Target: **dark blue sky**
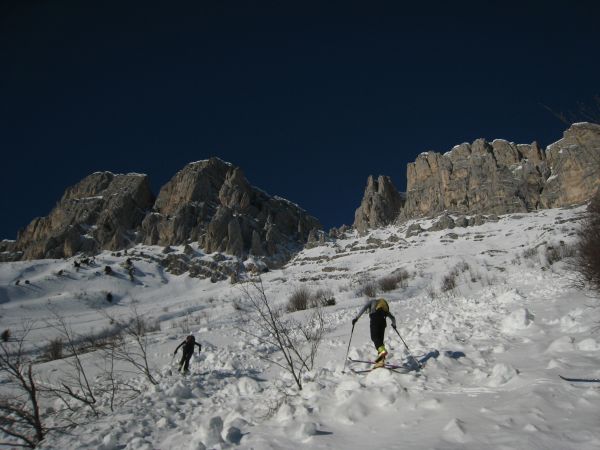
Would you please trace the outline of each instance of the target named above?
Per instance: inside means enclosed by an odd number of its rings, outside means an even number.
[[[352,222],[369,174],[389,174],[400,191],[406,189],[405,166],[424,150],[446,151],[456,144],[478,138],[505,138],[522,144],[538,140],[544,146],[560,138],[566,127],[541,105],[565,112],[599,94],[600,2],[507,2],[423,2],[423,6],[405,6],[396,1],[333,2],[117,1],[6,0],[0,4],[0,148],[2,152],[0,237],[11,238],[35,216],[47,215],[66,188],[94,171],[139,172],[150,175],[155,192],[187,163],[216,155],[243,168],[249,181],[267,192],[289,198],[319,218],[326,228]]]

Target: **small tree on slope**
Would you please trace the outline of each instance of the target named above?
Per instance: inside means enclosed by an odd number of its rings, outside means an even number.
[[[315,360],[325,329],[322,308],[319,304],[311,310],[311,314],[302,321],[284,317],[282,308],[275,307],[269,300],[266,294],[261,280],[254,282],[247,282],[240,286],[249,313],[241,316],[241,331],[257,340],[260,345],[257,351],[257,355],[268,362],[281,368],[290,374],[294,380],[299,390],[302,390],[302,383],[303,373],[313,370]]]
[[[0,375],[4,381],[0,398],[0,431],[14,439],[13,441],[0,442],[0,445],[35,448],[44,438],[48,430],[44,425],[40,411],[40,396],[37,384],[32,371],[32,362],[27,356],[23,347],[26,337],[33,326],[33,323],[26,323],[22,332],[18,337],[10,342],[0,342]]]

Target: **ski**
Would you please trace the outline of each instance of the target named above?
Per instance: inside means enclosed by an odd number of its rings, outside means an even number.
[[[384,366],[382,367],[377,367],[366,369],[356,369],[350,368],[351,371],[356,374],[367,374],[374,371],[374,370],[381,369],[386,369],[392,372],[393,372],[401,374],[406,374],[410,372],[410,370],[402,370],[402,368],[393,368]]]
[[[407,362],[402,364],[394,363],[385,363],[384,368],[391,369],[399,369],[408,371],[413,370],[413,367],[409,364],[411,363]],[[349,361],[359,363],[371,364],[373,365],[377,363],[375,361],[363,360],[358,360],[350,358],[348,358]]]
[[[384,367],[386,368],[393,369],[404,368],[407,366],[393,363],[385,363]],[[363,360],[358,360],[350,358],[348,358],[349,361],[354,362],[360,363],[371,364],[373,365],[377,363],[375,361]]]
[[[573,378],[565,377],[561,375],[559,375],[560,378],[566,381],[573,382],[583,382],[600,383],[600,379],[594,378]]]

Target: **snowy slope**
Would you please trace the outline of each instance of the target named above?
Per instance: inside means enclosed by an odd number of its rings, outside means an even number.
[[[73,430],[71,435],[50,435],[41,448],[130,449],[191,449],[214,448],[296,449],[300,444],[314,449],[417,448],[470,449],[597,449],[600,445],[598,387],[591,385],[564,382],[558,374],[600,378],[598,335],[592,333],[599,316],[588,293],[575,290],[566,260],[553,261],[568,253],[583,207],[504,216],[480,226],[432,232],[404,239],[407,224],[376,230],[363,237],[353,236],[302,252],[284,268],[262,275],[266,294],[273,303],[284,304],[297,286],[330,290],[337,304],[324,309],[327,331],[314,370],[305,377],[303,391],[294,390],[291,378],[256,355],[257,343],[239,330],[237,305],[243,296],[238,286],[166,274],[152,258],[161,248],[139,247],[125,255],[102,254],[96,258],[96,265],[75,271],[71,260],[6,263],[0,265],[0,329],[17,329],[24,318],[36,321],[28,345],[40,347],[58,332],[51,325],[48,304],[79,333],[96,333],[111,325],[105,313],[121,316],[128,314],[131,304],[161,328],[149,335],[150,362],[160,381],[154,386],[137,376],[145,392],[118,409]],[[398,321],[398,330],[413,353],[427,362],[422,372],[395,373],[382,368],[361,376],[343,367],[353,317],[366,298],[357,294],[360,284],[386,276],[401,268],[411,273],[407,286],[383,293]],[[177,373],[171,356],[189,327],[203,345],[203,353],[192,358],[192,373],[185,378]],[[349,356],[356,359],[374,358],[366,316],[355,325]],[[402,341],[388,328],[386,335],[390,361],[401,361],[407,357]],[[38,375],[50,378],[64,371],[64,364],[56,361],[36,365]],[[128,257],[133,257],[137,275],[133,284],[119,265]],[[442,286],[449,273],[457,286],[442,293]],[[94,371],[95,354],[85,356],[90,371]],[[112,265],[117,275],[103,275],[103,266]],[[346,368],[364,369],[368,365],[350,362]],[[106,292],[114,294],[113,303],[106,302]],[[293,313],[300,320],[306,312]],[[425,229],[431,221],[420,221]]]

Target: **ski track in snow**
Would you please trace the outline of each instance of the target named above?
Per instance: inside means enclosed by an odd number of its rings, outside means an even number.
[[[287,267],[264,274],[263,280],[268,297],[283,304],[295,286],[305,285],[331,289],[338,304],[324,309],[327,331],[314,370],[305,376],[302,392],[295,391],[291,377],[260,359],[254,351],[259,342],[237,329],[234,302],[243,295],[228,282],[214,283],[166,273],[145,257],[135,258],[136,283],[131,283],[118,266],[128,256],[99,255],[97,266],[74,271],[70,260],[21,262],[0,264],[0,329],[16,329],[23,318],[36,320],[29,344],[42,344],[55,330],[48,321],[48,301],[67,319],[75,332],[99,331],[109,323],[98,309],[124,315],[133,299],[141,312],[160,321],[161,330],[150,334],[150,359],[159,381],[156,387],[139,378],[135,381],[144,393],[112,412],[74,429],[70,435],[49,435],[40,449],[295,449],[300,445],[315,449],[517,449],[600,449],[600,391],[597,386],[560,381],[558,375],[599,378],[599,337],[592,332],[598,315],[586,293],[574,290],[564,262],[546,263],[544,249],[548,246],[570,245],[582,207],[506,216],[480,226],[439,231],[402,239],[407,225],[374,230],[367,236],[349,238],[301,252]],[[350,322],[365,299],[356,294],[359,280],[382,277],[401,267],[413,273],[407,287],[384,293],[398,322],[398,330],[415,356],[428,359],[422,371],[403,374],[380,368],[364,375],[342,370],[351,327]],[[181,321],[193,317],[191,328],[204,350],[192,358],[190,375],[184,376],[175,371],[180,355],[171,354],[185,335]],[[364,317],[356,325],[348,356],[357,359],[372,359],[375,353],[369,338],[368,318]],[[389,327],[385,336],[392,363],[408,357],[400,338]],[[457,286],[452,293],[440,294],[441,278],[458,266]],[[45,377],[57,377],[65,367],[58,361],[36,365],[36,371]],[[117,269],[117,277],[107,277],[100,272],[107,263]],[[159,248],[139,247],[134,251],[151,255],[160,252]],[[83,359],[93,372],[95,354],[86,354]],[[114,305],[105,301],[107,291],[115,295]],[[29,279],[31,284],[15,286],[16,279]],[[367,368],[367,364],[348,363],[354,368]],[[538,247],[526,258],[523,251]]]

